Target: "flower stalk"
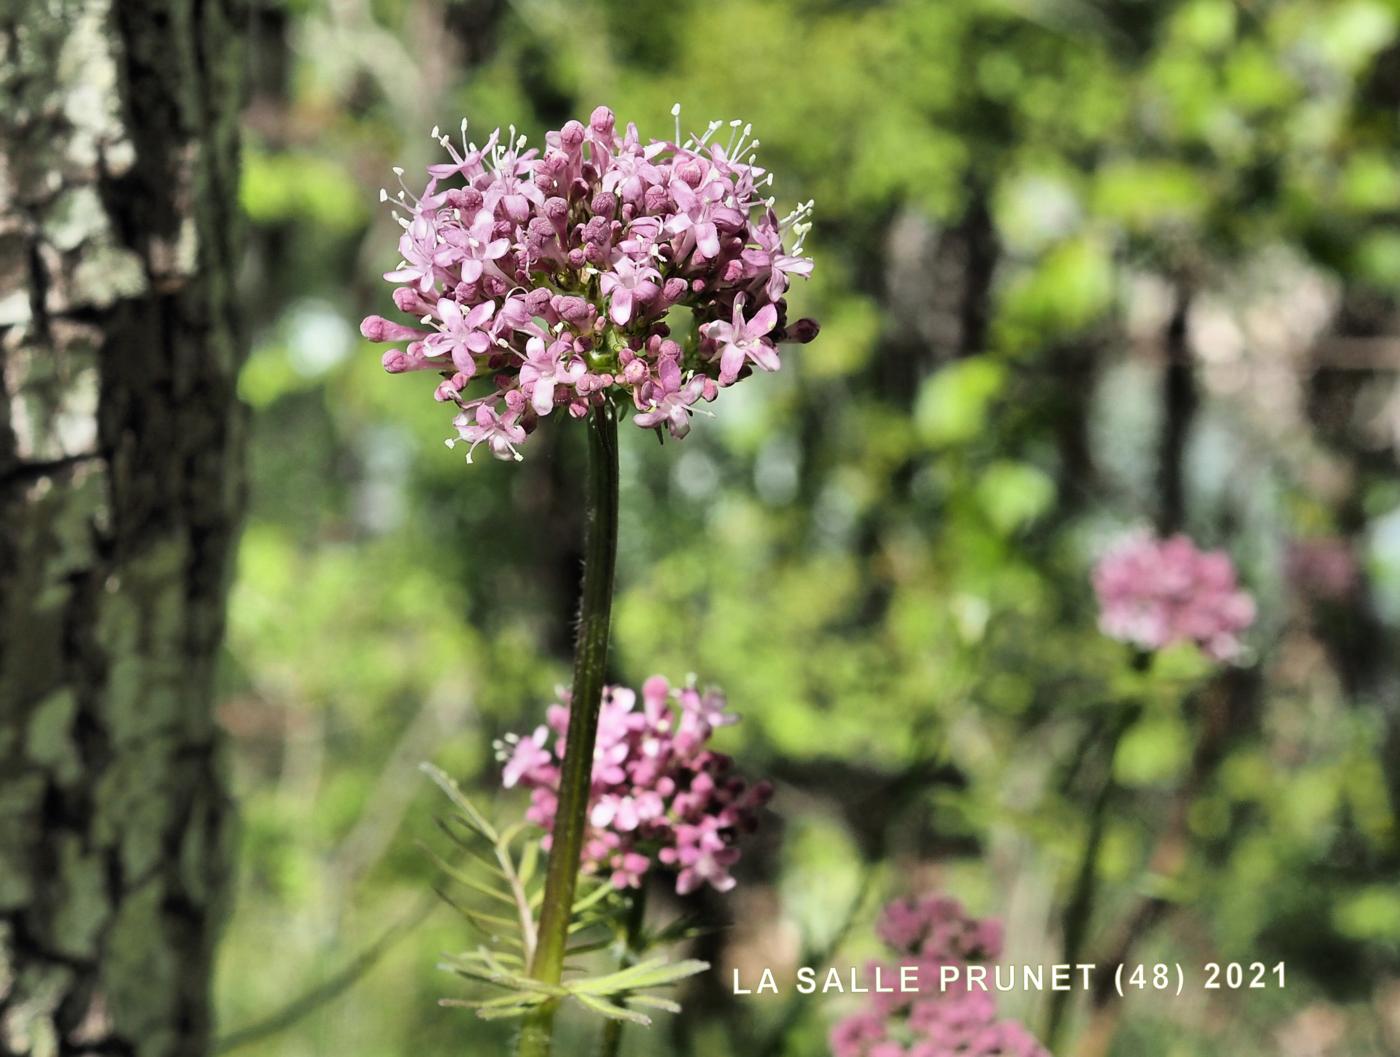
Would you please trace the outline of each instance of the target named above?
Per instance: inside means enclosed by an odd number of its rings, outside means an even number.
[[[572,706],[561,775],[558,804],[540,919],[538,940],[530,970],[532,978],[554,985],[562,979],[590,798],[594,749],[606,673],[618,532],[618,437],[616,408],[610,399],[605,399],[590,413],[586,488],[585,557],[571,693]],[[548,1057],[556,1006],[551,1002],[525,1021],[519,1041],[518,1057]]]

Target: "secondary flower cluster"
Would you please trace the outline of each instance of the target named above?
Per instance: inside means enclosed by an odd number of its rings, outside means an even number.
[[[605,688],[595,748],[588,832],[584,844],[583,867],[589,873],[606,874],[618,889],[641,887],[642,879],[656,863],[675,872],[677,894],[685,895],[707,884],[722,892],[736,885],[729,871],[741,855],[735,844],[739,834],[755,829],[757,811],[772,794],[769,783],[750,785],[733,773],[731,759],[705,747],[716,729],[737,722],[721,693],[688,685],[674,689],[661,675],[645,681],[640,696],[627,686]],[[511,736],[497,747],[504,764],[503,783],[507,789],[518,785],[532,790],[528,819],[552,831],[569,715],[566,692],[560,691],[561,703],[549,708],[546,722],[526,738]]]
[[[1257,611],[1252,597],[1238,587],[1236,570],[1225,552],[1200,550],[1189,538],[1179,534],[1164,540],[1138,535],[1128,537],[1101,558],[1092,573],[1100,610],[1100,629],[1108,636],[1150,651],[1183,642],[1194,642],[1206,655],[1219,662],[1237,658],[1243,647],[1239,636],[1253,623]]]
[[[944,990],[940,970],[946,965],[964,965],[1000,957],[1003,935],[998,921],[970,919],[956,900],[935,896],[893,902],[885,910],[876,930],[899,960],[885,975],[896,977],[900,966],[917,966],[921,993],[873,994],[867,1009],[838,1023],[829,1036],[833,1057],[1050,1057],[1019,1022],[997,1019],[996,999],[989,991],[969,988],[962,972]]]
[[[561,408],[579,418],[611,391],[631,400],[639,427],[667,427],[676,438],[686,435],[693,406],[756,369],[774,372],[780,365],[777,343],[811,341],[819,327],[810,319],[788,323],[784,295],[793,276],[809,276],[814,262],[800,254],[811,202],[779,220],[766,193],[773,177],[755,163],[750,128],[734,121],[724,146],[716,138],[724,123],[712,122],[703,136],[681,140],[678,106],[675,141],[641,140],[633,124],[620,136],[612,111],[599,106],[585,125],[573,120],[545,137],[545,150],[526,149],[524,137],[494,131],[481,146],[468,141],[464,120],[461,145],[433,130],[451,160],[430,166],[422,194],[381,192],[402,227],[399,267],[387,273],[397,309],[417,319],[412,325],[370,315],[360,329],[369,340],[407,343],[384,354],[383,365],[392,373],[427,369],[441,376],[435,396],[460,408],[453,425],[470,452],[483,443],[500,459],[520,458],[518,447],[541,417]],[[666,318],[675,306],[689,308],[699,329],[681,341],[672,337]],[[482,379],[485,391],[468,398],[467,388]]]

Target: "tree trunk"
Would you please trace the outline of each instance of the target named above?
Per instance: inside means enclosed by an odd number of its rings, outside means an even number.
[[[0,1054],[196,1055],[208,1050],[210,968],[229,864],[228,808],[211,705],[231,549],[241,502],[243,416],[234,389],[240,353],[234,318],[238,58],[236,0],[22,0],[0,6],[0,650]]]

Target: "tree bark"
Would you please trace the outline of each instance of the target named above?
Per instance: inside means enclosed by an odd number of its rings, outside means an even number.
[[[229,864],[229,814],[212,711],[213,673],[222,634],[229,559],[242,498],[243,418],[235,388],[241,348],[234,313],[239,20],[232,0],[19,0],[0,11],[0,568],[0,1054],[196,1055],[206,1051],[210,1036],[209,976]]]

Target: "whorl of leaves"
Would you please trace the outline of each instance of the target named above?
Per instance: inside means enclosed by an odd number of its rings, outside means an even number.
[[[641,1009],[677,1012],[680,1006],[670,999],[651,993],[709,969],[708,963],[692,959],[671,962],[664,957],[650,958],[603,976],[586,976],[574,960],[613,945],[612,931],[624,906],[607,880],[581,877],[572,915],[565,981],[552,985],[530,978],[529,969],[537,941],[538,915],[544,896],[544,872],[540,868],[541,850],[537,839],[520,839],[534,829],[522,821],[499,831],[461,791],[456,782],[437,768],[424,763],[422,770],[443,790],[457,811],[437,823],[461,852],[459,863],[449,863],[427,848],[429,854],[449,880],[473,895],[471,906],[440,888],[438,893],[464,917],[481,939],[476,949],[444,956],[438,967],[503,993],[481,1000],[441,999],[441,1005],[471,1007],[484,1019],[520,1018],[546,1003],[572,1000],[607,1018],[650,1026],[651,1020]]]

